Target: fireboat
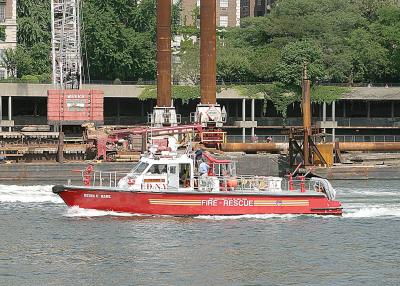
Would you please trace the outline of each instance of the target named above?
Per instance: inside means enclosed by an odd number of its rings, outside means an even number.
[[[206,215],[281,214],[342,215],[341,203],[335,200],[336,193],[329,181],[321,178],[313,178],[297,177],[241,176],[236,174],[236,161],[218,159],[205,151],[200,156],[187,148],[185,152],[179,153],[178,149],[158,152],[156,146],[152,146],[148,152],[142,155],[140,160],[128,174],[120,174],[116,172],[104,172],[94,171],[91,165],[82,171],[83,185],[79,186],[70,184],[54,186],[52,190],[61,197],[69,207],[77,206],[81,208],[149,215],[193,216]],[[199,176],[198,169],[199,161],[205,162],[209,172]]]

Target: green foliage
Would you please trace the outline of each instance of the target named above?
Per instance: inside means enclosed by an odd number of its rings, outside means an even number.
[[[51,73],[51,61],[50,57],[51,43],[51,28],[50,1],[32,0],[19,0],[17,3],[17,17],[18,31],[17,33],[18,45],[14,55],[15,59],[18,77],[22,77],[23,75],[42,74],[47,74]]]
[[[39,77],[34,75],[25,75],[21,77],[21,81],[29,83],[39,83],[40,81]]]
[[[304,64],[307,64],[308,78],[314,81],[321,80],[324,74],[322,59],[322,49],[316,43],[308,41],[296,41],[288,44],[283,48],[281,60],[278,65],[277,76],[281,82],[287,85],[294,85],[301,86],[301,83]]]
[[[261,47],[255,50],[251,53],[249,58],[251,66],[251,70],[254,77],[256,79],[269,82],[273,81],[276,78],[278,70],[278,66],[280,62],[281,58],[281,51],[273,47],[267,47]]]
[[[250,59],[251,53],[248,49],[232,47],[221,47],[218,49],[217,64],[217,77],[223,80],[227,80],[235,82],[244,81],[251,81],[252,78],[251,73],[252,68]]]
[[[116,78],[123,80],[136,80],[140,78],[155,79],[156,75],[156,0],[145,0],[141,1],[125,0],[108,1],[104,0],[83,0],[82,42],[84,61],[86,68],[85,73],[90,75],[91,79],[103,79],[112,80]],[[51,59],[50,55],[51,39],[50,1],[34,0],[19,0],[17,8],[18,18],[18,42],[21,50],[24,54],[20,53],[17,68],[19,78],[23,75],[49,73],[51,69]],[[172,31],[176,32],[179,19],[179,6],[173,5]]]
[[[172,98],[175,99],[180,99],[184,101],[190,100],[191,99],[195,99],[200,97],[200,87],[201,86],[198,85],[194,86],[172,86]],[[157,97],[157,86],[143,86],[143,90],[139,97],[140,100],[152,99],[156,99]]]
[[[250,59],[251,69],[248,74],[241,76],[249,78],[254,77],[254,81],[263,80],[274,81],[299,85],[301,78],[301,71],[302,61],[307,60],[309,64],[309,73],[313,81],[336,82],[395,82],[399,82],[400,38],[400,24],[399,5],[393,5],[397,1],[389,0],[277,0],[275,8],[265,17],[250,18],[241,20],[241,27],[227,30],[224,35],[225,49],[240,48],[248,51],[253,55]],[[263,55],[260,50],[270,51]],[[246,63],[248,58],[244,58],[242,63]],[[236,57],[236,53],[232,53],[232,58]]]
[[[5,26],[0,26],[0,41],[3,41],[4,43],[6,35],[5,32]]]
[[[147,86],[140,86],[144,89],[143,90],[139,96],[139,100],[140,100],[155,99],[157,98],[157,86],[151,85]]]
[[[200,76],[200,52],[199,43],[193,43],[192,40],[181,41],[180,64],[173,65],[173,76],[175,81],[180,81],[190,85],[195,85],[199,84]]]
[[[311,98],[312,102],[322,103],[323,102],[330,103],[341,98],[344,94],[349,93],[351,92],[351,88],[346,87],[328,86],[313,86],[311,89]]]
[[[0,64],[4,67],[6,68],[8,76],[12,77],[13,79],[16,75],[17,61],[16,52],[14,49],[8,48],[4,50],[3,51],[3,52],[0,59]]]
[[[188,38],[192,36],[196,36],[199,37],[200,35],[200,29],[195,26],[181,26],[177,28],[177,34],[181,35],[185,38]]]
[[[273,104],[277,111],[285,118],[287,117],[287,106],[292,103],[300,100],[300,93],[297,87],[288,87],[280,83],[275,83],[273,84],[264,84],[248,85],[232,86],[232,88],[238,90],[241,95],[246,96],[250,98],[257,98],[262,97],[266,100],[270,100]]]
[[[50,1],[34,0],[19,0],[17,3],[17,17],[18,31],[17,36],[19,44],[25,47],[31,47],[39,43],[45,43],[50,46],[51,42],[51,16],[50,9],[51,3]]]
[[[296,101],[301,102],[301,89],[297,86],[294,85],[290,86],[279,83],[275,83],[271,84],[240,85],[231,87],[238,90],[241,95],[251,98],[259,98],[261,97],[272,102],[277,111],[281,114],[283,118],[287,118],[287,107]],[[348,93],[352,89],[345,87],[323,86],[314,86],[311,90],[311,98],[313,102],[327,102],[329,103],[340,98],[344,94]]]
[[[275,7],[266,17],[258,17],[241,20],[241,26],[236,28],[228,28],[218,32],[219,39],[217,65],[218,79],[225,82],[236,81],[263,81],[280,82],[289,87],[300,84],[302,63],[307,60],[309,67],[309,74],[314,82],[400,82],[400,8],[397,0],[277,0]],[[156,79],[156,0],[84,0],[83,5],[82,43],[86,73],[93,79],[113,80],[118,77],[121,81],[141,79],[149,80]],[[18,41],[19,45],[12,61],[7,61],[16,63],[18,76],[37,74],[49,74],[51,70],[50,43],[51,39],[50,10],[50,1],[34,0],[17,0]],[[182,64],[174,67],[175,79],[194,84],[198,84],[198,45],[187,46],[181,50]],[[172,32],[182,34],[187,39],[193,35],[199,36],[199,29],[194,25],[189,27],[179,26],[179,3],[173,6]],[[197,7],[191,16],[196,20],[199,14]],[[4,30],[0,30],[0,37],[4,34]]]

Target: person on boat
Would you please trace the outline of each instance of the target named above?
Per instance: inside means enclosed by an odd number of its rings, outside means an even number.
[[[314,185],[314,189],[316,192],[325,193],[325,191],[322,185],[318,183]]]
[[[181,184],[182,184],[184,188],[186,188],[190,186],[189,173],[189,168],[187,167],[185,168],[184,168],[180,174],[180,178]]]
[[[199,166],[199,170],[200,176],[202,176],[203,177],[208,175],[208,171],[210,167],[204,160],[202,160]]]

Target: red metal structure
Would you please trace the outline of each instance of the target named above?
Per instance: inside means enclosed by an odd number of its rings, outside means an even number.
[[[171,107],[171,1],[162,0],[158,0],[157,3],[157,107]]]
[[[91,122],[95,123],[97,125],[102,125],[104,122],[103,108],[104,96],[104,92],[99,90],[48,90],[48,121],[49,125],[80,125],[84,123]]]

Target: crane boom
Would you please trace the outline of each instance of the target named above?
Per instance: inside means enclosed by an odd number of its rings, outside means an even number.
[[[82,69],[80,35],[80,0],[51,0],[52,32],[52,57],[53,79],[53,84],[61,89],[79,89],[81,84],[81,71]]]

